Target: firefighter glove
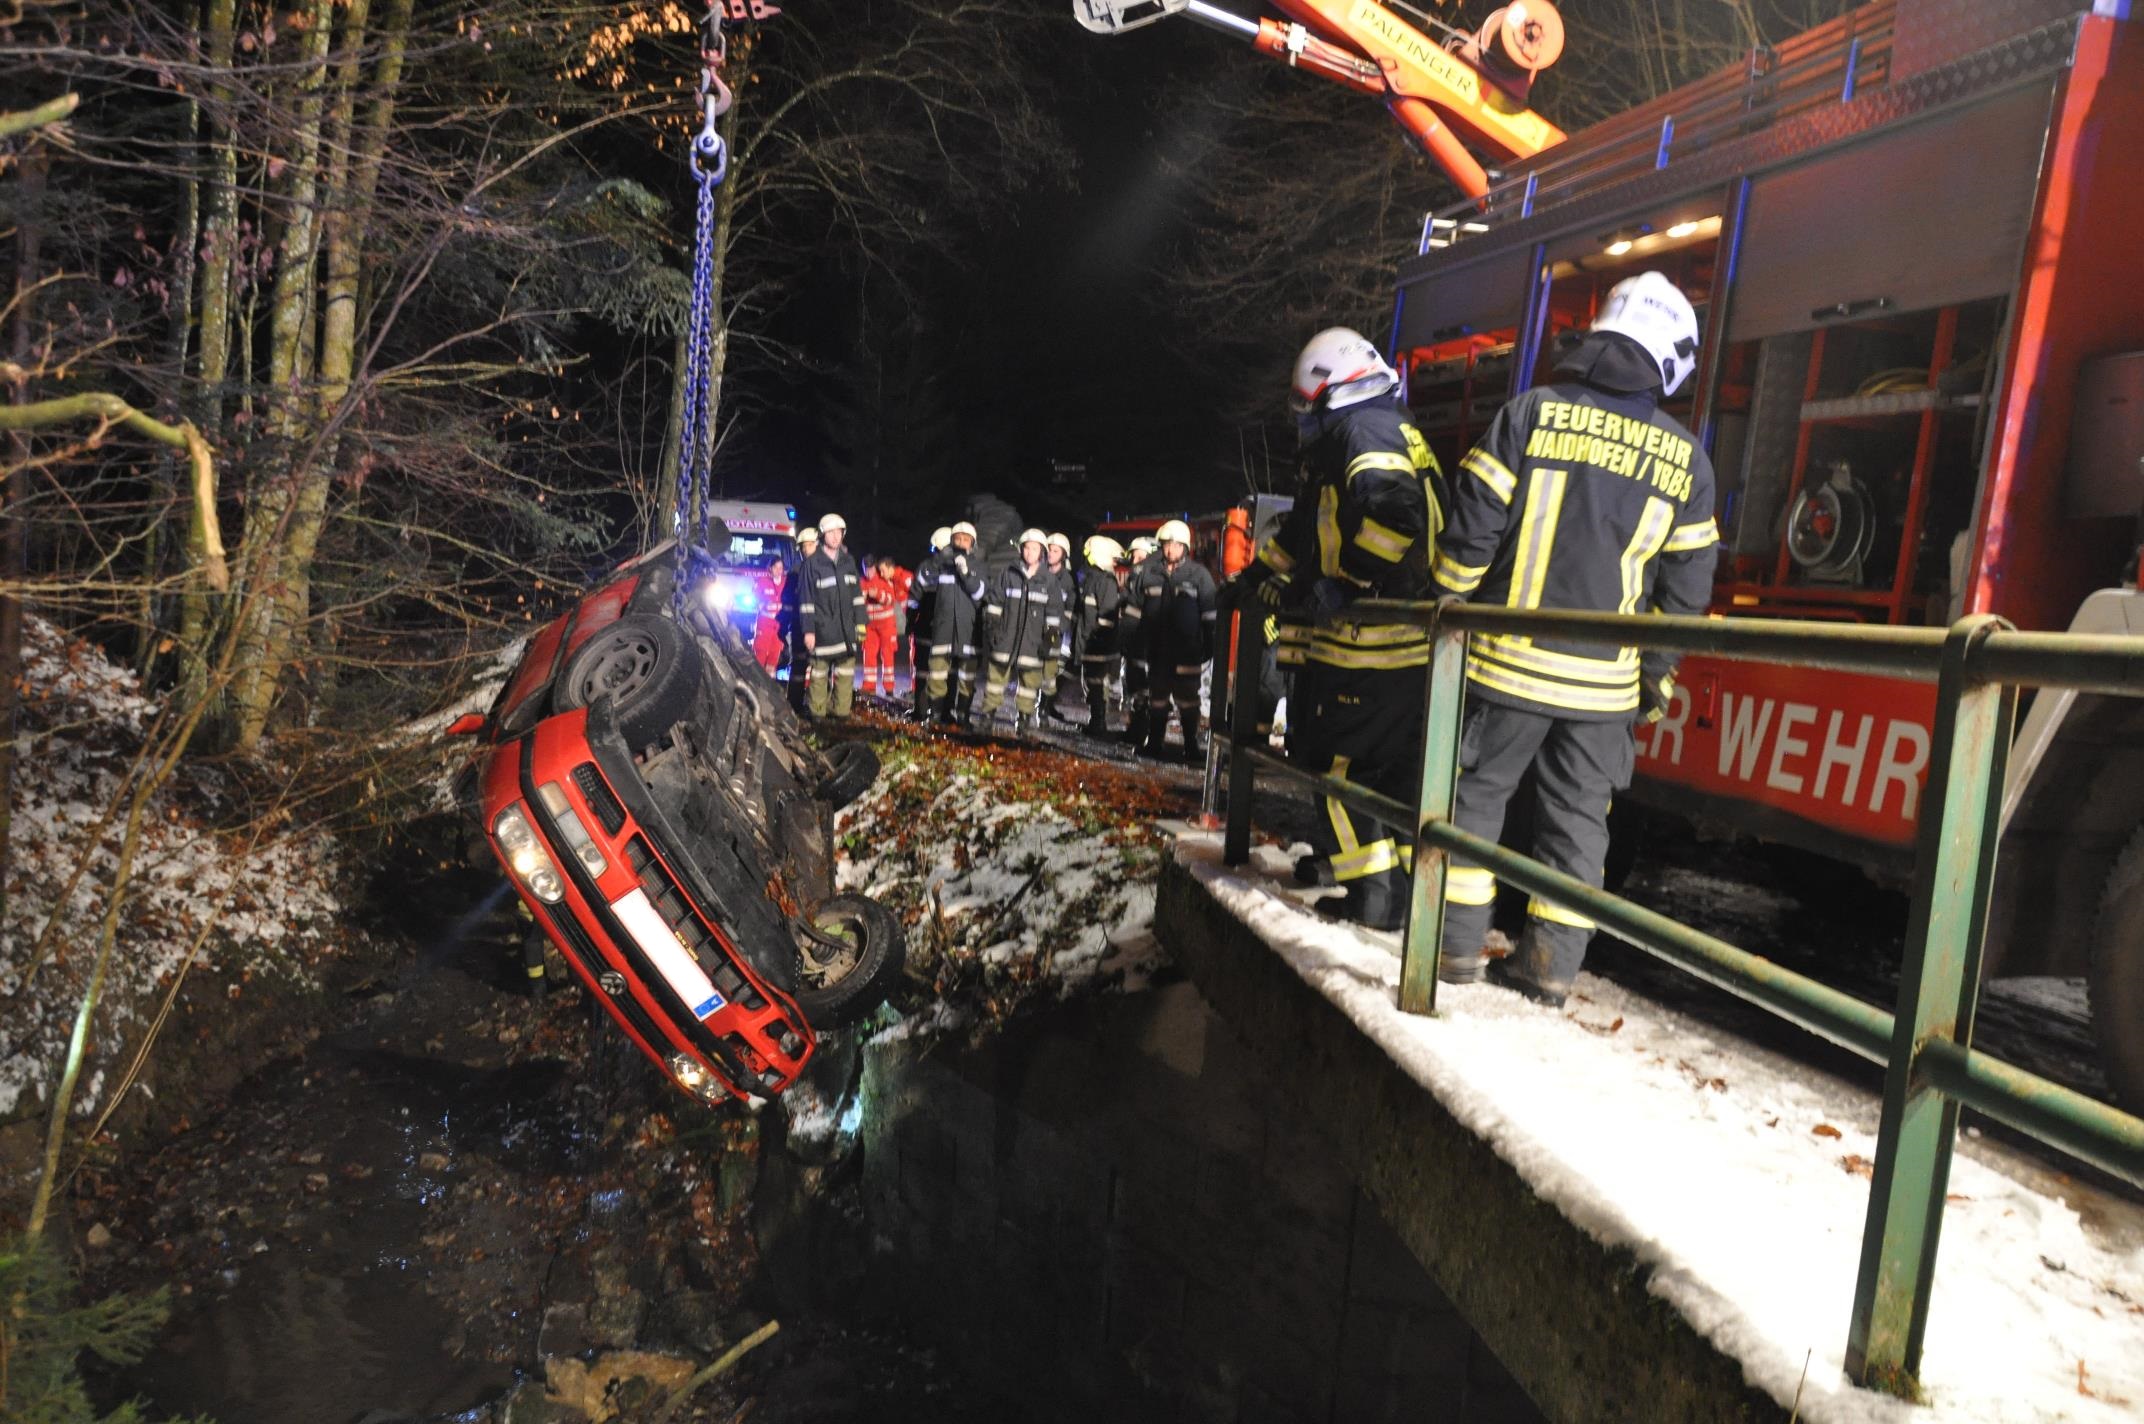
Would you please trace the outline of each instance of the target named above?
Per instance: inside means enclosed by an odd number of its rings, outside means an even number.
[[[1640,720],[1648,726],[1661,720],[1672,705],[1675,693],[1675,679],[1672,671],[1640,681]]]
[[[1289,581],[1285,576],[1273,576],[1259,582],[1255,589],[1261,602],[1269,609],[1277,610],[1281,607],[1287,592]]]

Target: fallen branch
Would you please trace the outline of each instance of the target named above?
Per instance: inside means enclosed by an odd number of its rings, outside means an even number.
[[[654,1424],[667,1424],[692,1395],[709,1382],[730,1370],[749,1352],[773,1337],[780,1329],[779,1320],[773,1320],[761,1327],[690,1378],[672,1395],[666,1407],[656,1419]]]
[[[229,590],[229,573],[215,505],[215,474],[212,454],[206,441],[190,420],[170,425],[142,412],[118,396],[98,391],[20,405],[0,405],[0,430],[25,430],[90,418],[125,427],[162,444],[186,451],[192,468],[195,511],[203,538],[195,553],[202,560],[204,577],[211,588],[221,593]],[[9,367],[8,375],[19,375],[19,368]]]
[[[26,110],[0,113],[0,141],[24,132],[60,121],[71,115],[79,104],[79,95],[71,93]]]

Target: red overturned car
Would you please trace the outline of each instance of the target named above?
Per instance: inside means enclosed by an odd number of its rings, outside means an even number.
[[[818,1033],[856,1023],[882,1002],[903,968],[904,936],[894,915],[867,897],[834,893],[831,817],[876,778],[876,755],[855,742],[817,750],[720,605],[715,557],[696,551],[681,570],[668,546],[627,565],[534,637],[489,713],[465,718],[451,730],[485,739],[472,798],[492,848],[514,887],[580,980],[629,1038],[683,1090],[707,1102],[770,1097],[790,1086],[811,1058]]]

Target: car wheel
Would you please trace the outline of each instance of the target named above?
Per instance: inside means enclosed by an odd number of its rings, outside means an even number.
[[[816,1030],[834,1029],[859,1023],[883,1002],[898,981],[905,961],[905,936],[897,919],[885,907],[866,897],[852,894],[832,896],[811,913],[807,922],[799,925],[799,989],[795,996],[798,1007]]]
[[[870,788],[877,778],[880,764],[875,752],[867,745],[857,742],[842,742],[827,749],[825,756],[833,771],[818,786],[818,795],[837,811],[849,805]]]
[[[637,748],[654,742],[691,712],[702,674],[700,655],[682,629],[670,619],[656,615],[628,615],[595,633],[569,658],[559,680],[555,701],[562,711],[589,706],[597,699],[608,695],[619,729],[630,746]]]
[[[2106,1075],[2117,1100],[2131,1113],[2144,1113],[2144,830],[2137,832],[2117,859],[2102,894],[2092,941],[2088,983],[2093,1032]]]

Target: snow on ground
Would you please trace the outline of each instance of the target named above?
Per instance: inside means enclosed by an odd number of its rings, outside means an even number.
[[[40,618],[25,620],[22,730],[15,773],[7,905],[0,926],[0,1122],[35,1108],[58,1073],[110,899],[126,807],[98,827],[125,789],[125,777],[158,710],[129,673]],[[341,940],[338,853],[328,838],[275,825],[263,834],[212,828],[202,814],[224,789],[221,772],[188,766],[150,800],[120,920],[89,1068],[76,1103],[84,1114],[102,1108],[103,1076],[119,1048],[132,1049],[140,1022],[156,1008],[160,989],[183,964],[201,931],[215,921],[191,972],[214,976],[234,998],[255,974],[305,976],[316,955]],[[86,855],[90,868],[68,885]]]
[[[1137,985],[1162,954],[1151,932],[1161,841],[1129,776],[1046,751],[972,751],[938,739],[904,738],[879,745],[885,767],[872,790],[843,812],[836,826],[838,889],[868,894],[891,907],[908,927],[910,979],[929,983],[933,993],[879,1033],[881,1039],[946,1036],[1004,1016],[1031,998],[1060,999],[1090,988]]]
[[[1930,1407],[1922,1409],[1850,1385],[1842,1363],[1875,1147],[1876,1099],[1852,1087],[1738,1042],[1590,975],[1565,1011],[1549,1011],[1495,986],[1441,987],[1438,1018],[1401,1015],[1396,1006],[1399,939],[1320,920],[1288,882],[1289,857],[1270,847],[1240,871],[1221,866],[1219,837],[1192,833],[1175,852],[1214,895],[1519,1172],[1538,1194],[1602,1243],[1629,1249],[1651,1268],[1649,1288],[1674,1305],[1770,1396],[1814,1423],[2101,1421],[2144,1418],[2144,1246],[2106,1244],[2068,1203],[2026,1187],[1976,1154],[1959,1153],[1953,1166],[1922,1375]]]

